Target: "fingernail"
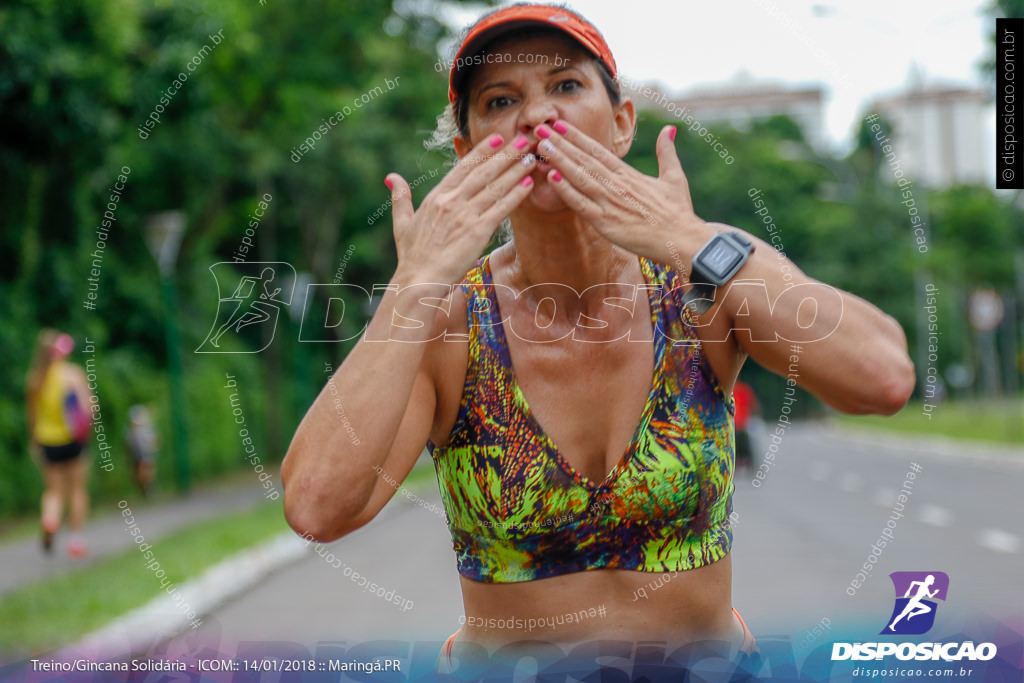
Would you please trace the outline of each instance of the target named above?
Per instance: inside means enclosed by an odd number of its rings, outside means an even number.
[[[525,176],[520,183],[520,185],[524,187],[528,187],[532,185],[533,181],[531,176]]]
[[[669,134],[670,140],[674,142],[676,135],[677,130],[676,126],[671,126],[669,130]]]
[[[555,151],[555,147],[551,141],[545,138],[538,146],[538,150],[543,152],[547,155]]]
[[[389,190],[393,190],[393,185],[390,179],[386,177],[384,181],[386,186]]]
[[[496,134],[490,138],[489,143],[490,148],[497,148],[502,144],[503,140],[501,136]]]
[[[542,124],[536,128],[535,131],[538,136],[545,139],[551,137],[551,131],[546,125]]]
[[[558,170],[555,169],[551,171],[550,177],[552,181],[557,183],[562,181],[562,176]]]
[[[535,161],[536,157],[531,153],[524,156],[521,160],[521,164],[524,166],[529,166]]]
[[[558,119],[553,125],[554,130],[560,134],[565,134],[568,130],[568,126],[562,121]]]
[[[521,150],[527,147],[529,143],[528,139],[523,135],[518,135],[514,141],[513,144],[516,149]]]

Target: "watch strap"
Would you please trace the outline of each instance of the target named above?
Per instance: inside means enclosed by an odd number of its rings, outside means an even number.
[[[695,314],[703,314],[711,307],[714,302],[714,298],[716,287],[708,283],[694,283],[691,287],[684,295],[682,301],[682,305],[690,308]]]
[[[684,306],[689,306],[696,314],[701,314],[707,311],[713,304],[717,285],[725,284],[726,280],[713,284],[716,277],[703,269],[700,260],[701,253],[717,239],[724,239],[728,241],[738,250],[744,253],[732,272],[728,277],[730,279],[748,259],[755,248],[753,244],[737,230],[726,233],[720,233],[709,240],[698,252],[691,266],[691,277],[699,280],[692,283],[690,290],[685,293],[682,302]]]

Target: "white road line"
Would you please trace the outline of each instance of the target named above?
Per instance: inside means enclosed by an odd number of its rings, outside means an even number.
[[[839,479],[839,489],[848,493],[856,493],[860,491],[862,486],[862,478],[858,474],[850,472],[844,472]]]
[[[943,507],[929,504],[924,504],[919,507],[917,518],[922,523],[937,527],[947,527],[951,525],[953,520],[953,515],[951,511]]]
[[[999,529],[984,529],[979,536],[977,540],[979,545],[995,552],[1010,554],[1015,553],[1019,550],[1021,543],[1020,538],[1013,534]]]
[[[874,500],[875,504],[887,508],[892,508],[897,501],[897,494],[896,490],[882,487],[877,490]]]

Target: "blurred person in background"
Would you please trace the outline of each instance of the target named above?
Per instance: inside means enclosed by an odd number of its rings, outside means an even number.
[[[282,466],[285,514],[291,527],[311,540],[332,541],[370,522],[386,504],[409,473],[426,444],[433,458],[460,574],[466,625],[447,640],[438,661],[439,671],[451,671],[453,647],[503,649],[518,641],[547,641],[564,648],[592,640],[659,641],[677,647],[708,639],[728,642],[732,656],[756,653],[754,639],[732,605],[731,529],[734,457],[734,383],[747,356],[780,375],[799,365],[799,383],[841,412],[893,414],[905,404],[916,382],[904,335],[897,322],[867,302],[811,279],[761,239],[697,217],[674,142],[675,127],[666,125],[657,136],[658,177],[644,175],[623,161],[637,129],[634,106],[618,89],[615,60],[598,30],[574,12],[551,6],[515,5],[489,14],[467,31],[449,75],[449,106],[434,137],[453,142],[460,161],[415,209],[403,177],[388,173],[398,266],[363,336],[304,416]],[[513,238],[481,258],[496,229],[507,216]],[[735,279],[763,281],[760,297],[730,284]],[[801,318],[801,296],[816,298],[815,320]],[[652,580],[660,581],[656,600],[636,598]],[[609,618],[563,618],[600,607]],[[526,626],[528,618],[557,616],[538,629]],[[356,436],[341,428],[339,405]]]
[[[148,497],[151,493],[156,470],[156,457],[160,442],[150,410],[145,405],[134,405],[129,410],[129,426],[126,432],[126,440],[132,460],[134,478],[143,497]]]
[[[735,430],[735,462],[737,471],[743,468],[753,469],[753,447],[750,427],[753,416],[759,412],[757,399],[752,388],[744,382],[738,380],[733,387],[733,396],[735,404],[735,414],[734,418]]]
[[[44,481],[41,509],[42,543],[44,552],[51,553],[54,536],[61,526],[65,501],[69,502],[71,534],[67,544],[67,553],[76,558],[85,557],[87,550],[82,534],[88,511],[86,444],[91,430],[89,406],[92,397],[82,367],[65,360],[75,346],[71,336],[51,329],[45,329],[39,334],[32,366],[27,378],[26,389],[29,434],[34,454],[41,463]]]

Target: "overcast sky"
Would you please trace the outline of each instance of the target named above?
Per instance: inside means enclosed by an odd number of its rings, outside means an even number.
[[[792,86],[821,85],[825,88],[827,133],[835,147],[847,146],[857,119],[876,97],[904,92],[915,64],[927,84],[988,88],[977,66],[990,55],[987,34],[995,25],[983,12],[988,3],[974,0],[868,0],[859,2],[827,3],[804,0],[732,0],[695,2],[691,0],[576,0],[569,5],[587,17],[605,35],[622,74],[633,79],[660,81],[669,92],[684,94],[698,88],[717,85],[743,74],[757,81],[775,81]],[[480,12],[468,11],[452,15],[457,25],[471,23]]]

